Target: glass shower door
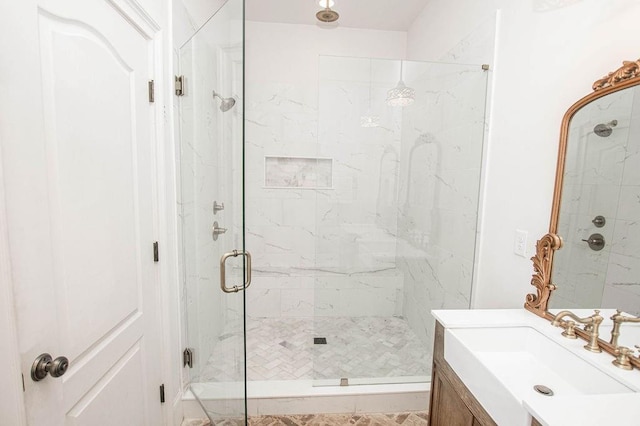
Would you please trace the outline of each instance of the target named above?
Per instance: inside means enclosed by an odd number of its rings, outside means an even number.
[[[430,309],[465,309],[470,307],[483,146],[487,72],[480,64],[470,65],[346,57],[321,56],[319,62],[318,125],[318,158],[330,158],[334,167],[328,169],[326,180],[333,184],[316,192],[314,315],[313,375],[315,385],[349,385],[391,383],[426,382],[430,380],[434,323]]]
[[[244,289],[250,282],[250,258],[244,246],[243,137],[243,0],[229,0],[179,51],[179,73],[176,83],[179,98],[180,182],[182,255],[183,307],[186,313],[187,360],[191,365],[187,370],[190,391],[213,424],[246,424],[245,331]]]

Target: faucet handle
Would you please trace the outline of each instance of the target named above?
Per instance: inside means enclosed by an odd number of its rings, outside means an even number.
[[[617,355],[616,359],[612,361],[612,364],[619,368],[626,370],[631,370],[634,368],[630,362],[629,355],[632,355],[634,351],[626,347],[620,346],[615,350],[615,354]]]
[[[565,330],[560,334],[565,337],[571,339],[577,339],[577,335],[575,333],[575,327],[576,323],[572,320],[568,320],[565,322],[566,326]]]
[[[615,354],[620,355],[629,355],[636,351],[634,350],[624,346],[620,346],[615,349]],[[636,348],[638,347],[636,344]]]

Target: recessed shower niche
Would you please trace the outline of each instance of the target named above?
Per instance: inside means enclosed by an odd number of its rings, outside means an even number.
[[[332,187],[332,176],[333,160],[329,158],[282,157],[272,156],[265,156],[265,187],[270,188],[321,188],[326,189]]]

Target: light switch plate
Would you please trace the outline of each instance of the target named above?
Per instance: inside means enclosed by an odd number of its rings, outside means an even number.
[[[515,233],[514,244],[514,252],[515,254],[526,258],[526,251],[528,235],[527,231],[516,229]]]

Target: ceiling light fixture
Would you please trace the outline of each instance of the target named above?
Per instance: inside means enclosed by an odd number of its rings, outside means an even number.
[[[400,79],[396,87],[392,89],[387,92],[387,104],[391,106],[398,106],[403,107],[407,106],[411,104],[415,101],[415,90],[409,87],[407,87],[403,81],[403,62],[401,59],[400,64]]]

